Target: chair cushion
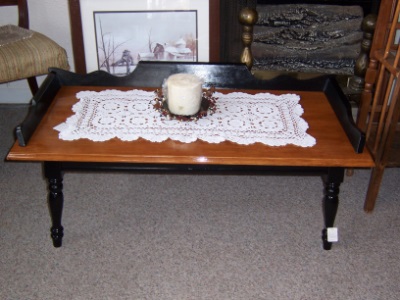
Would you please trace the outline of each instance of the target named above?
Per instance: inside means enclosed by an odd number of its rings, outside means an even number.
[[[69,66],[66,51],[60,46],[52,40],[44,35],[34,31],[33,30],[31,35],[27,37],[19,38],[13,40],[8,37],[6,42],[0,44],[0,83],[12,81],[47,74],[49,67],[55,67],[67,70],[69,70]],[[14,27],[15,32],[18,32],[18,27],[13,25],[16,29]]]
[[[0,46],[3,46],[10,43],[27,38],[31,37],[33,33],[33,31],[24,28],[9,24],[10,25],[0,26]]]

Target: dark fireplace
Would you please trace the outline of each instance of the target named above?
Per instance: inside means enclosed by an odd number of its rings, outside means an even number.
[[[341,74],[353,74],[355,61],[360,51],[363,34],[361,30],[361,24],[364,17],[371,13],[377,13],[380,1],[333,1],[329,0],[289,1],[285,0],[271,1],[241,1],[221,0],[221,62],[239,62],[243,47],[241,38],[242,28],[238,21],[238,16],[241,9],[245,7],[257,8],[259,19],[254,28],[254,41],[252,45],[254,60],[253,70],[263,70]]]

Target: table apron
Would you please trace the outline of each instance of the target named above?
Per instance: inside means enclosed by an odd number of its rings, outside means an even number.
[[[105,163],[101,162],[97,163],[89,162],[44,162],[45,177],[52,177],[52,173],[56,172],[73,171],[107,171],[122,172],[145,173],[179,173],[212,174],[253,175],[308,175],[312,176],[323,175],[327,175],[338,172],[340,173],[344,171],[345,167],[317,167],[295,166],[262,166],[240,165],[226,165],[204,164],[152,164],[130,163]],[[342,182],[343,178],[338,181]]]

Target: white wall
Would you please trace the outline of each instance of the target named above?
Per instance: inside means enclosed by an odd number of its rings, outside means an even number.
[[[68,0],[28,0],[30,19],[30,27],[31,29],[42,33],[53,39],[67,51],[69,62],[72,70],[74,70],[69,17]],[[22,80],[10,83],[0,84],[0,103],[29,103],[31,96],[30,90],[26,80]],[[17,24],[17,12],[16,8],[10,7],[2,7],[0,10],[0,25],[13,24]],[[38,78],[39,84],[43,80],[45,76]]]

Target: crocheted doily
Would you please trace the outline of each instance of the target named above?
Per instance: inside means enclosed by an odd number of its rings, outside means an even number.
[[[131,141],[143,138],[152,142],[161,142],[169,139],[189,143],[198,139],[211,143],[218,143],[224,141],[229,141],[246,145],[258,142],[272,146],[280,146],[291,144],[303,147],[309,147],[315,145],[315,139],[307,133],[308,125],[301,117],[303,110],[299,103],[300,97],[294,94],[275,95],[267,93],[260,93],[253,95],[241,92],[236,92],[225,94],[217,92],[212,95],[216,98],[216,109],[213,114],[192,122],[184,122],[177,120],[171,120],[163,116],[153,107],[155,96],[154,92],[139,90],[122,91],[114,90],[106,90],[101,92],[87,91],[80,92],[76,95],[79,100],[71,109],[76,113],[54,128],[59,132],[59,138],[63,140],[73,140],[85,138],[94,141],[104,141],[114,138],[118,138],[124,141]]]

